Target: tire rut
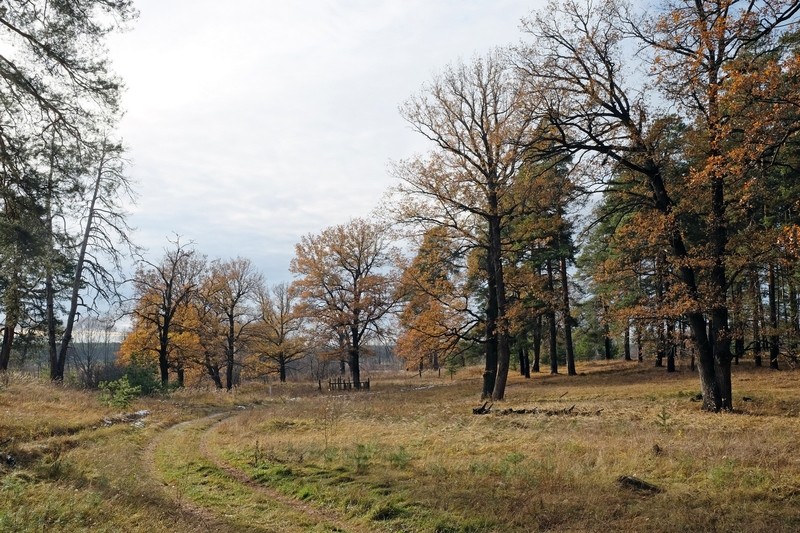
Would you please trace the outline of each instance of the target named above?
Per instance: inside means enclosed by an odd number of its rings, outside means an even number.
[[[253,480],[248,474],[229,463],[213,452],[208,444],[208,437],[211,432],[217,426],[229,417],[225,417],[219,420],[205,430],[200,440],[200,451],[202,455],[216,466],[241,483],[273,500],[278,502],[296,511],[316,520],[320,524],[324,524],[334,531],[360,533],[373,533],[379,528],[375,527],[366,527],[352,522],[335,510],[327,508],[322,508],[286,495],[272,488]]]
[[[221,520],[208,509],[197,505],[185,498],[177,498],[167,490],[167,485],[156,465],[155,457],[157,448],[162,441],[174,431],[180,431],[195,424],[217,418],[222,419],[230,415],[226,411],[174,424],[163,429],[150,441],[142,456],[143,465],[151,478],[158,481],[164,498],[177,502],[180,519],[191,524],[195,531],[235,531],[228,524]]]
[[[181,422],[165,428],[150,441],[143,454],[142,460],[151,477],[160,483],[165,498],[174,501],[177,505],[181,520],[188,522],[192,531],[240,531],[210,509],[194,503],[187,498],[177,497],[167,489],[167,483],[156,465],[156,451],[166,438],[177,433],[194,429],[199,430],[198,445],[200,455],[230,478],[250,491],[306,517],[327,530],[339,532],[368,533],[375,531],[381,527],[367,527],[352,522],[333,509],[322,508],[286,495],[274,489],[254,481],[248,474],[225,461],[210,448],[208,441],[209,436],[221,422],[237,414],[233,411],[225,411]]]

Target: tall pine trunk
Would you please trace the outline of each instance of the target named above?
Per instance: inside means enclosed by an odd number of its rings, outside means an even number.
[[[751,289],[753,301],[753,341],[754,363],[756,367],[762,367],[762,339],[761,326],[763,323],[763,318],[761,294],[761,283],[758,271],[754,269],[751,274]]]
[[[547,313],[549,337],[549,347],[550,369],[550,374],[558,374],[557,339],[557,328],[555,307],[551,304]],[[548,286],[548,292],[552,297],[554,294],[554,283],[553,270],[551,260],[548,259],[546,263]]]
[[[569,376],[577,375],[575,364],[575,360],[572,333],[572,319],[570,311],[570,301],[567,266],[566,257],[562,254],[560,258],[560,269],[562,297],[562,308],[565,339],[566,361]]]
[[[55,368],[51,367],[51,379],[55,381],[63,381],[65,365],[68,351],[71,341],[80,298],[80,293],[83,283],[83,271],[86,260],[86,256],[94,221],[96,214],[96,207],[101,190],[101,186],[106,168],[108,153],[108,146],[103,142],[94,181],[91,199],[76,263],[69,306],[67,313],[66,322],[57,358],[55,362]]]
[[[770,327],[769,342],[770,352],[770,368],[775,369],[779,368],[778,362],[779,354],[778,314],[777,310],[778,306],[776,294],[776,274],[774,264],[770,263],[768,269],[768,290],[769,312]]]

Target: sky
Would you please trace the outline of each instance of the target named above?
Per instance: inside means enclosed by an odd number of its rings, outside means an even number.
[[[292,280],[288,267],[300,238],[356,217],[369,217],[393,182],[388,164],[427,151],[432,147],[399,116],[398,107],[446,66],[521,40],[520,21],[544,0],[258,0],[136,0],[140,16],[128,31],[108,40],[114,69],[127,86],[122,103],[126,111],[119,129],[131,162],[128,169],[139,196],[128,220],[136,229],[133,240],[148,249],[148,259],[157,260],[176,234],[210,258],[248,257],[270,284]]]

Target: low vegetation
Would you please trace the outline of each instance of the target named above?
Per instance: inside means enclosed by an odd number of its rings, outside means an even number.
[[[268,391],[254,383],[230,393],[190,390],[137,400],[126,409],[150,412],[145,418],[127,419],[96,395],[15,375],[6,376],[0,386],[0,531],[64,530],[189,531],[210,527],[222,531],[599,531],[794,531],[800,529],[800,442],[797,438],[800,375],[795,371],[775,372],[742,364],[733,371],[741,406],[735,413],[713,414],[698,410],[696,376],[686,368],[672,374],[629,362],[580,364],[578,377],[535,375],[531,380],[511,379],[512,401],[492,405],[486,415],[474,415],[472,409],[481,405],[474,392],[481,377],[477,368],[462,370],[451,379],[409,375],[377,378],[371,392],[321,393],[311,384],[287,383]],[[624,475],[657,488],[653,492],[620,480]]]

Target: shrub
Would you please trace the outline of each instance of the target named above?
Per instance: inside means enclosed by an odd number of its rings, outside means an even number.
[[[127,408],[135,399],[141,395],[142,391],[141,387],[137,385],[131,385],[126,375],[118,380],[100,383],[101,397],[101,401],[106,404],[117,408]]]

